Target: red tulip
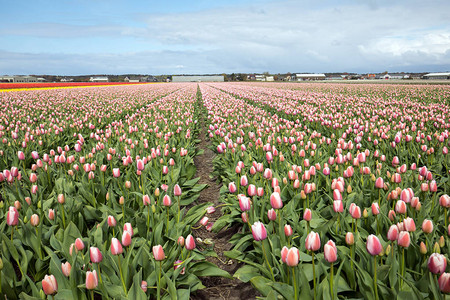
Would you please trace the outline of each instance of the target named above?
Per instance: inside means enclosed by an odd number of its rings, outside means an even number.
[[[56,293],[58,289],[58,285],[54,275],[45,275],[44,279],[42,281],[42,286],[43,290],[46,295],[52,295]]]
[[[445,256],[441,254],[437,253],[432,253],[429,258],[428,261],[427,265],[430,272],[434,274],[441,274],[445,272],[447,265],[447,260]]]
[[[379,255],[382,251],[382,246],[379,240],[375,235],[371,234],[372,235],[369,235],[367,239],[366,248],[370,255],[374,256]]]
[[[85,286],[86,284],[86,289],[90,290],[95,289],[98,285],[98,277],[96,272],[95,270],[93,271],[87,271],[86,274],[86,281]]]
[[[157,261],[161,261],[165,259],[165,254],[163,249],[161,245],[156,245],[158,246],[153,246],[152,250],[153,252],[154,259]]]
[[[305,244],[306,250],[312,251],[316,251],[320,249],[321,244],[319,234],[314,232],[315,231],[311,231],[308,235],[305,241]]]

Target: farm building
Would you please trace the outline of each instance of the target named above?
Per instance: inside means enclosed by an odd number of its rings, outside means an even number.
[[[450,72],[446,72],[444,73],[433,73],[425,74],[423,77],[426,79],[450,79]]]
[[[297,81],[315,80],[324,80],[326,78],[325,74],[296,74]]]
[[[108,82],[109,80],[109,78],[107,77],[101,76],[97,76],[95,77],[90,77],[89,81],[92,82]]]
[[[0,82],[7,82],[18,83],[22,83],[39,82],[44,81],[46,80],[42,78],[38,78],[31,76],[1,76],[0,78]]]
[[[224,76],[222,75],[173,75],[172,78],[172,82],[224,82]]]

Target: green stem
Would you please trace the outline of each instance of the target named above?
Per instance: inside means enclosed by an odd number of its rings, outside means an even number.
[[[127,295],[127,291],[125,283],[123,276],[122,267],[121,268],[120,253],[118,256],[119,270],[120,274],[123,287],[125,294],[126,295]]]
[[[263,251],[264,256],[267,264],[270,270],[272,277],[273,281],[275,282],[273,271],[267,257],[264,245],[264,240],[262,240],[261,243]]]
[[[168,236],[169,222],[169,209],[170,208],[166,207],[167,222],[166,229],[166,233]]]
[[[162,261],[160,261],[159,268],[158,277],[157,294],[157,299],[159,300],[161,296],[160,293],[161,285],[160,287],[161,281],[161,273],[162,265]]]
[[[293,278],[294,290],[294,294],[295,300],[298,300],[298,291],[296,279],[295,272],[295,267],[292,267]]]
[[[405,249],[403,246],[402,251],[402,256],[401,271],[401,275],[402,275],[400,283],[400,289],[402,289],[403,285],[403,281],[405,269],[405,252],[404,254]]]
[[[178,206],[177,219],[177,223],[179,223],[180,219],[181,203],[181,196],[176,197],[178,198]]]
[[[377,300],[379,299],[378,295],[377,284],[377,259],[375,255],[374,258],[374,283],[375,299]]]
[[[316,276],[315,269],[314,256],[314,252],[312,252],[312,258],[313,274],[313,282],[314,296],[314,300],[316,299]]]
[[[333,268],[334,264],[332,263],[331,262],[330,277],[330,289],[331,299],[334,300],[333,282],[334,281],[333,276],[334,278],[334,273]]]
[[[94,300],[94,290],[92,290],[90,291],[91,299]]]
[[[63,227],[65,230],[66,226],[65,217],[65,212],[63,204],[60,203],[62,214]]]
[[[11,230],[11,243],[13,240],[14,226],[13,227],[12,225]]]

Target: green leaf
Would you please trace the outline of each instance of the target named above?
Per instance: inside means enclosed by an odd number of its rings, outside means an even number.
[[[294,299],[294,290],[293,286],[284,283],[278,282],[273,282],[272,285],[275,290],[279,293],[286,299]]]
[[[205,261],[200,261],[202,262],[197,262],[192,265],[189,270],[189,271],[197,276],[201,277],[210,276],[218,276],[227,278],[232,279],[232,276],[227,272],[226,271],[219,268],[215,265],[212,263]]]
[[[258,276],[251,279],[252,286],[253,285],[263,296],[267,296],[272,290],[272,281],[262,276]]]
[[[244,266],[238,269],[233,276],[243,282],[248,282],[253,278],[261,275],[258,269],[254,267],[248,265],[244,265]]]

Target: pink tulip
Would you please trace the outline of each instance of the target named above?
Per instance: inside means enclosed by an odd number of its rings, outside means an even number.
[[[400,214],[406,214],[407,209],[406,204],[404,201],[400,200],[398,200],[395,206],[395,211]]]
[[[394,225],[391,225],[387,233],[387,236],[388,240],[392,241],[396,241],[398,238],[399,234],[399,230],[397,225],[393,224]]]
[[[397,242],[399,246],[406,248],[408,248],[410,244],[411,240],[410,241],[410,236],[409,232],[405,231],[401,231],[398,236],[398,238]]]
[[[145,166],[144,161],[140,159],[139,158],[136,162],[137,166],[137,170],[142,171],[144,170]]]
[[[54,275],[45,275],[44,279],[42,281],[42,288],[45,294],[48,295],[52,295],[56,293],[58,289],[58,285]]]
[[[404,227],[406,231],[410,232],[414,232],[416,229],[415,223],[413,219],[409,217],[407,217],[407,218],[403,220]]]
[[[346,243],[346,244],[350,246],[354,244],[354,236],[352,232],[347,232],[346,235],[345,239]]]
[[[290,236],[292,236],[293,232],[292,227],[288,224],[287,223],[284,227],[284,229],[285,235],[289,237]]]
[[[61,267],[63,275],[67,277],[71,276],[70,275],[71,269],[71,264],[68,262],[64,262],[66,263],[62,263]]]
[[[277,217],[276,211],[273,208],[269,210],[268,213],[268,219],[271,221],[275,221]]]
[[[298,265],[300,256],[299,251],[296,247],[293,247],[289,249],[286,256],[286,264],[291,267],[294,267]]]
[[[55,210],[53,209],[49,209],[48,216],[49,220],[54,220],[55,216]]]
[[[284,246],[281,251],[281,259],[283,263],[286,263],[286,260],[289,249],[285,246]]]
[[[312,211],[308,208],[306,208],[303,215],[303,219],[308,222],[311,221],[312,217]]]
[[[101,251],[96,247],[90,247],[90,258],[92,263],[100,263],[102,261],[103,257]]]
[[[374,256],[379,255],[382,251],[382,246],[379,240],[375,235],[371,234],[372,235],[369,235],[367,239],[366,248],[370,255]]]
[[[115,227],[117,223],[116,219],[113,216],[109,215],[107,219],[107,223],[109,227]]]
[[[187,250],[191,250],[195,249],[196,245],[194,237],[190,234],[189,234],[186,239],[185,244],[185,246]]]
[[[165,259],[165,254],[163,249],[161,245],[155,245],[157,246],[153,246],[152,250],[154,258],[157,261],[161,261]]]
[[[122,245],[125,247],[129,246],[131,243],[132,237],[129,231],[124,231],[122,235]]]
[[[434,274],[441,274],[445,272],[447,265],[447,260],[445,256],[441,254],[437,253],[432,253],[429,258],[427,264],[429,271]]]
[[[78,237],[75,241],[75,247],[77,251],[79,251],[83,250],[85,246],[83,241],[79,238]]]
[[[380,213],[380,209],[378,204],[377,202],[373,202],[371,206],[373,216],[374,215],[378,215]]]
[[[37,214],[33,214],[30,218],[30,224],[35,227],[39,225],[39,216]]]
[[[334,202],[333,200],[333,210],[338,213],[342,213],[343,211],[343,202],[339,200],[335,200]]]
[[[206,213],[209,214],[213,214],[216,210],[214,206],[210,206],[206,208]]]
[[[432,221],[428,219],[424,219],[424,220],[422,224],[422,231],[425,233],[431,233],[433,230],[433,223]]]
[[[438,280],[440,291],[446,294],[450,294],[450,273],[442,273]]]
[[[240,210],[243,212],[247,211],[251,209],[251,203],[249,198],[244,196],[240,196],[242,197],[239,197],[239,202]]]
[[[24,152],[20,151],[18,151],[18,159],[21,160],[25,160],[25,156]]]
[[[383,189],[384,187],[384,183],[383,178],[379,177],[378,177],[375,182],[375,187],[379,189]]]
[[[180,187],[177,183],[174,187],[174,196],[181,196],[182,192]]]
[[[163,198],[163,206],[168,207],[170,207],[172,205],[172,201],[169,195],[165,195]]]
[[[265,227],[264,224],[258,221],[251,226],[253,236],[256,242],[257,241],[261,241],[267,238],[267,232]]]
[[[360,219],[361,217],[361,211],[360,207],[353,203],[352,203],[349,208],[349,211],[352,217],[352,218],[356,219]]]
[[[111,242],[111,246],[110,248],[112,255],[117,255],[123,253],[123,249],[121,244],[119,240],[116,238],[112,238]]]
[[[142,201],[143,199],[143,205],[146,206],[151,204],[150,201],[150,197],[148,195],[144,195]]]
[[[256,186],[252,184],[250,184],[249,186],[248,184],[247,192],[248,196],[252,197],[256,195]]]
[[[325,244],[324,249],[324,257],[329,263],[333,263],[334,262],[337,260],[337,249],[334,242],[331,240],[330,240]]]
[[[19,214],[17,210],[14,206],[10,206],[6,216],[6,221],[7,225],[12,226],[16,226],[18,223]]]
[[[320,239],[319,234],[314,232],[315,231],[311,231],[308,235],[305,241],[305,244],[306,250],[311,251],[316,251],[320,249],[321,243]]]
[[[120,169],[118,168],[113,168],[113,177],[117,178],[120,177]]]
[[[147,282],[143,280],[141,283],[141,288],[144,293],[148,292],[147,291],[148,286]]]
[[[86,274],[86,279],[85,286],[86,284],[86,289],[90,290],[95,289],[98,285],[98,277],[96,272],[95,270],[93,271],[87,271]]]
[[[270,199],[270,203],[272,207],[272,208],[277,209],[281,209],[283,206],[283,202],[282,202],[280,194],[277,192],[275,192],[271,194]]]
[[[236,184],[234,182],[230,182],[228,186],[229,192],[231,193],[235,193],[237,189]]]

